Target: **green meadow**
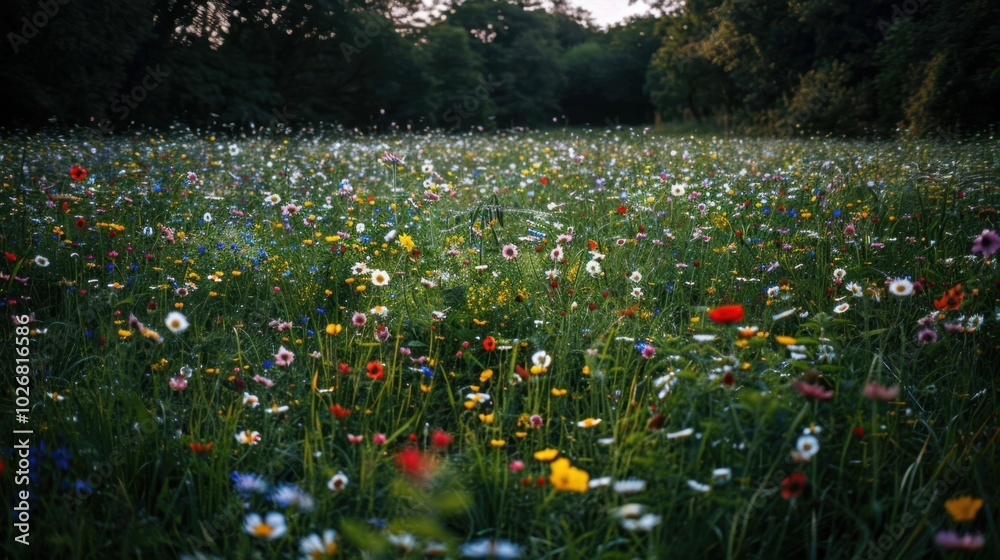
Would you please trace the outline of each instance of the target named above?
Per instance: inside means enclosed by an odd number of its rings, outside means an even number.
[[[3,551],[8,558],[728,558],[987,558],[998,556],[998,365],[1000,361],[1000,273],[997,269],[1000,144],[986,136],[955,141],[730,138],[668,135],[648,129],[513,130],[476,134],[365,133],[328,127],[301,133],[220,135],[179,129],[110,138],[49,134],[15,135],[0,142],[0,282],[3,328],[3,505],[10,514]]]

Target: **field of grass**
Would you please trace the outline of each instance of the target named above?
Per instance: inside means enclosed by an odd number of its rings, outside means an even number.
[[[1000,204],[1000,143],[987,138],[960,143],[679,137],[626,129],[461,135],[365,134],[331,130],[289,135],[220,136],[179,130],[111,139],[48,135],[7,138],[0,143],[0,223],[3,384],[3,506],[11,513],[2,548],[8,558],[393,558],[864,558],[997,557],[998,547],[1000,296],[996,231]]]

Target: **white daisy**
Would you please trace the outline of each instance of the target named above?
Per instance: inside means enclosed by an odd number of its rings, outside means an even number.
[[[263,520],[260,515],[255,513],[248,514],[245,519],[244,528],[246,532],[255,537],[270,540],[274,540],[279,538],[285,534],[287,530],[284,515],[277,512],[269,512]]]
[[[175,334],[179,334],[185,331],[189,327],[189,323],[184,315],[177,311],[172,311],[166,316],[165,323],[168,329]]]

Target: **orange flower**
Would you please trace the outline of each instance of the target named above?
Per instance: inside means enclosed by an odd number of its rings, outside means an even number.
[[[965,295],[961,284],[958,284],[953,287],[945,291],[943,295],[940,299],[934,300],[934,307],[938,310],[957,310],[961,305]]]
[[[963,496],[950,499],[945,502],[945,508],[955,522],[964,522],[974,520],[978,513],[984,502],[982,498],[973,498],[970,496]]]
[[[487,336],[482,343],[484,350],[488,352],[493,352],[496,348],[496,339],[492,336]]]
[[[369,362],[366,366],[366,376],[373,380],[382,380],[384,377],[384,366],[379,362],[374,360]]]

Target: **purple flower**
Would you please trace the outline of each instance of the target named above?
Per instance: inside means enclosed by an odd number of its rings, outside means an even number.
[[[973,253],[982,253],[983,258],[988,258],[996,252],[1000,247],[1000,235],[993,231],[984,229],[980,236],[975,239],[971,251]]]
[[[938,340],[938,335],[935,330],[929,328],[925,328],[918,332],[917,336],[918,342],[922,345],[926,345],[936,343]]]
[[[955,531],[943,530],[936,534],[934,540],[936,545],[946,550],[952,550],[975,551],[981,549],[985,543],[985,539],[983,535],[974,533],[960,534]]]

